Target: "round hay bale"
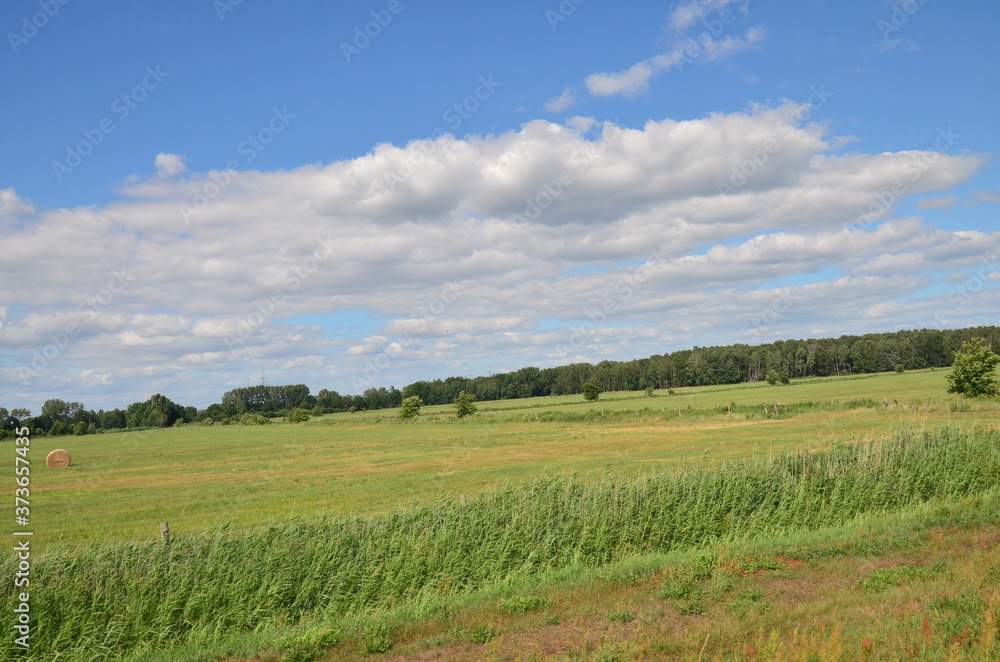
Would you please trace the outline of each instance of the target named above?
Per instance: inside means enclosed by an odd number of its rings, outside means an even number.
[[[60,449],[56,449],[49,453],[46,458],[46,465],[50,468],[64,468],[70,466],[71,462],[71,456],[67,451]]]

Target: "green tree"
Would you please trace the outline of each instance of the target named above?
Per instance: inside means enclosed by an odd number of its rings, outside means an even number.
[[[184,408],[158,393],[145,402],[134,403],[126,409],[126,422],[128,428],[142,428],[169,427],[179,420],[183,420]]]
[[[399,418],[404,419],[410,419],[419,415],[421,406],[424,404],[422,399],[419,395],[415,395],[405,398],[402,402],[398,414]]]
[[[460,391],[453,403],[455,407],[456,414],[459,418],[463,418],[473,414],[477,411],[475,403],[476,399],[475,396],[464,391]]]
[[[966,342],[962,350],[954,354],[953,371],[946,377],[949,383],[948,392],[961,394],[968,397],[987,396],[996,396],[999,392],[996,374],[996,367],[1000,360],[1000,356],[994,353],[985,339],[981,338],[973,338]]]
[[[772,370],[767,373],[766,380],[768,384],[775,385],[779,383],[786,384],[790,383],[790,379],[788,373],[785,371]]]
[[[586,382],[583,386],[583,395],[587,401],[596,401],[599,397],[602,389],[592,382]]]

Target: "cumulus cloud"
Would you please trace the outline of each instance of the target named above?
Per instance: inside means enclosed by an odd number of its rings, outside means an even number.
[[[127,199],[101,206],[35,211],[8,188],[3,205],[37,217],[0,240],[0,300],[1,399],[66,397],[98,406],[122,405],[158,391],[202,407],[264,369],[270,378],[347,391],[431,377],[526,365],[647,355],[693,344],[732,342],[749,328],[755,341],[821,328],[844,332],[920,325],[949,304],[946,298],[920,294],[934,281],[927,274],[981,268],[986,251],[1000,252],[1000,232],[939,229],[919,218],[898,218],[893,209],[908,199],[941,194],[972,177],[984,163],[976,156],[908,152],[873,154],[840,152],[841,141],[816,124],[802,123],[809,107],[789,104],[682,121],[662,120],[631,128],[577,117],[560,124],[536,120],[500,135],[438,138],[378,147],[358,158],[273,172],[215,172],[132,180],[121,188]],[[956,309],[949,319],[979,321],[997,298],[992,284],[977,293],[983,304]],[[796,301],[778,322],[756,323],[778,295]],[[157,157],[157,172],[180,174],[178,160]],[[885,191],[903,191],[886,204]]]
[[[34,208],[29,200],[20,197],[13,188],[0,189],[0,219],[15,218],[35,213]]]

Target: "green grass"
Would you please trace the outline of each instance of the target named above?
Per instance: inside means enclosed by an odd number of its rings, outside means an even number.
[[[1000,412],[997,400],[968,403],[946,393],[945,370],[807,380],[784,386],[753,384],[675,390],[675,395],[646,396],[644,392],[603,394],[597,403],[584,403],[582,395],[480,403],[480,416],[459,421],[447,419],[448,407],[425,407],[425,415],[410,424],[397,421],[393,412],[331,415],[306,424],[259,426],[200,426],[77,437],[37,438],[32,443],[32,513],[38,547],[113,539],[156,538],[163,520],[178,534],[197,534],[223,527],[246,528],[289,517],[312,518],[338,513],[368,514],[386,512],[398,506],[433,503],[442,495],[474,494],[508,480],[530,479],[543,473],[570,475],[596,480],[608,472],[627,473],[684,463],[723,462],[755,455],[771,455],[888,435],[893,427],[985,422]],[[74,465],[62,471],[48,470],[41,464],[46,452],[61,447],[71,451]],[[762,403],[788,405],[778,416],[764,416]],[[12,472],[13,451],[4,454],[0,465]],[[881,398],[899,401],[899,406],[882,407]]]
[[[899,511],[928,501],[986,493],[1000,478],[1000,435],[989,428],[1000,412],[998,400],[968,401],[945,394],[945,370],[796,381],[786,386],[746,385],[676,390],[675,394],[615,393],[588,404],[579,396],[481,403],[478,416],[455,421],[448,407],[427,407],[419,420],[400,422],[392,411],[327,416],[302,425],[220,426],[32,439],[32,613],[38,624],[33,659],[104,660],[151,655],[162,649],[219,650],[222,641],[239,642],[233,650],[282,650],[286,659],[312,659],[342,637],[341,624],[357,618],[366,622],[349,644],[363,656],[394,648],[400,635],[376,617],[407,605],[425,605],[571,569],[597,569],[678,550],[699,550],[657,591],[676,617],[699,618],[717,607],[736,619],[765,618],[776,601],[729,595],[734,584],[710,546],[762,539]],[[898,577],[877,569],[852,584],[860,594],[893,593],[935,577]],[[466,641],[490,647],[503,639],[493,622],[463,625]],[[781,572],[781,559],[757,556],[735,563],[741,573]],[[44,454],[60,446],[73,454],[73,467],[59,471],[44,468]],[[970,618],[957,602],[939,603],[952,629]],[[856,549],[822,548],[822,554],[854,554],[875,542],[861,538]],[[506,595],[510,605],[532,598],[549,601],[541,592]],[[160,521],[169,521],[174,539],[166,545],[158,541]],[[0,645],[0,660],[13,654],[8,640]],[[13,444],[2,460],[13,474]],[[603,617],[621,628],[632,620]],[[2,571],[12,577],[13,557]]]
[[[506,485],[462,504],[444,503],[366,518],[332,518],[276,524],[257,531],[220,531],[212,535],[178,536],[170,542],[112,542],[46,553],[34,561],[32,614],[40,625],[34,642],[38,656],[61,651],[68,659],[111,660],[124,653],[155,649],[278,624],[358,614],[570,566],[597,567],[633,556],[771,536],[848,521],[860,515],[887,512],[931,499],[983,493],[1000,480],[1000,433],[984,431],[965,433],[946,429],[933,435],[902,432],[890,441],[842,446],[826,453],[802,453],[671,472],[648,472],[629,477],[607,476],[595,483],[554,476]],[[688,569],[692,582],[709,580],[719,563],[715,554],[701,554]],[[707,606],[697,594],[677,608],[687,614],[703,613]],[[380,650],[390,639],[372,634],[367,640]],[[15,560],[8,558],[1,573],[13,577]]]

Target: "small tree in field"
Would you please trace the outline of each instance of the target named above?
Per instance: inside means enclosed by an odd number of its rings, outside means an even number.
[[[456,398],[453,403],[455,407],[456,414],[460,419],[476,413],[477,409],[475,403],[476,399],[474,395],[461,391]]]
[[[790,383],[790,379],[786,371],[778,371],[772,370],[767,373],[766,378],[767,383],[771,385],[784,384]]]
[[[419,395],[415,396],[407,397],[402,402],[398,413],[399,419],[410,419],[419,415],[421,406],[425,403]]]
[[[965,343],[963,349],[955,354],[952,372],[946,376],[949,383],[948,392],[961,394],[968,397],[987,396],[996,396],[1000,390],[997,383],[996,370],[1000,357],[993,352],[986,340],[979,338],[973,338]]]
[[[599,397],[601,390],[597,385],[591,382],[588,382],[583,385],[583,392],[584,396],[587,401],[596,401]]]

